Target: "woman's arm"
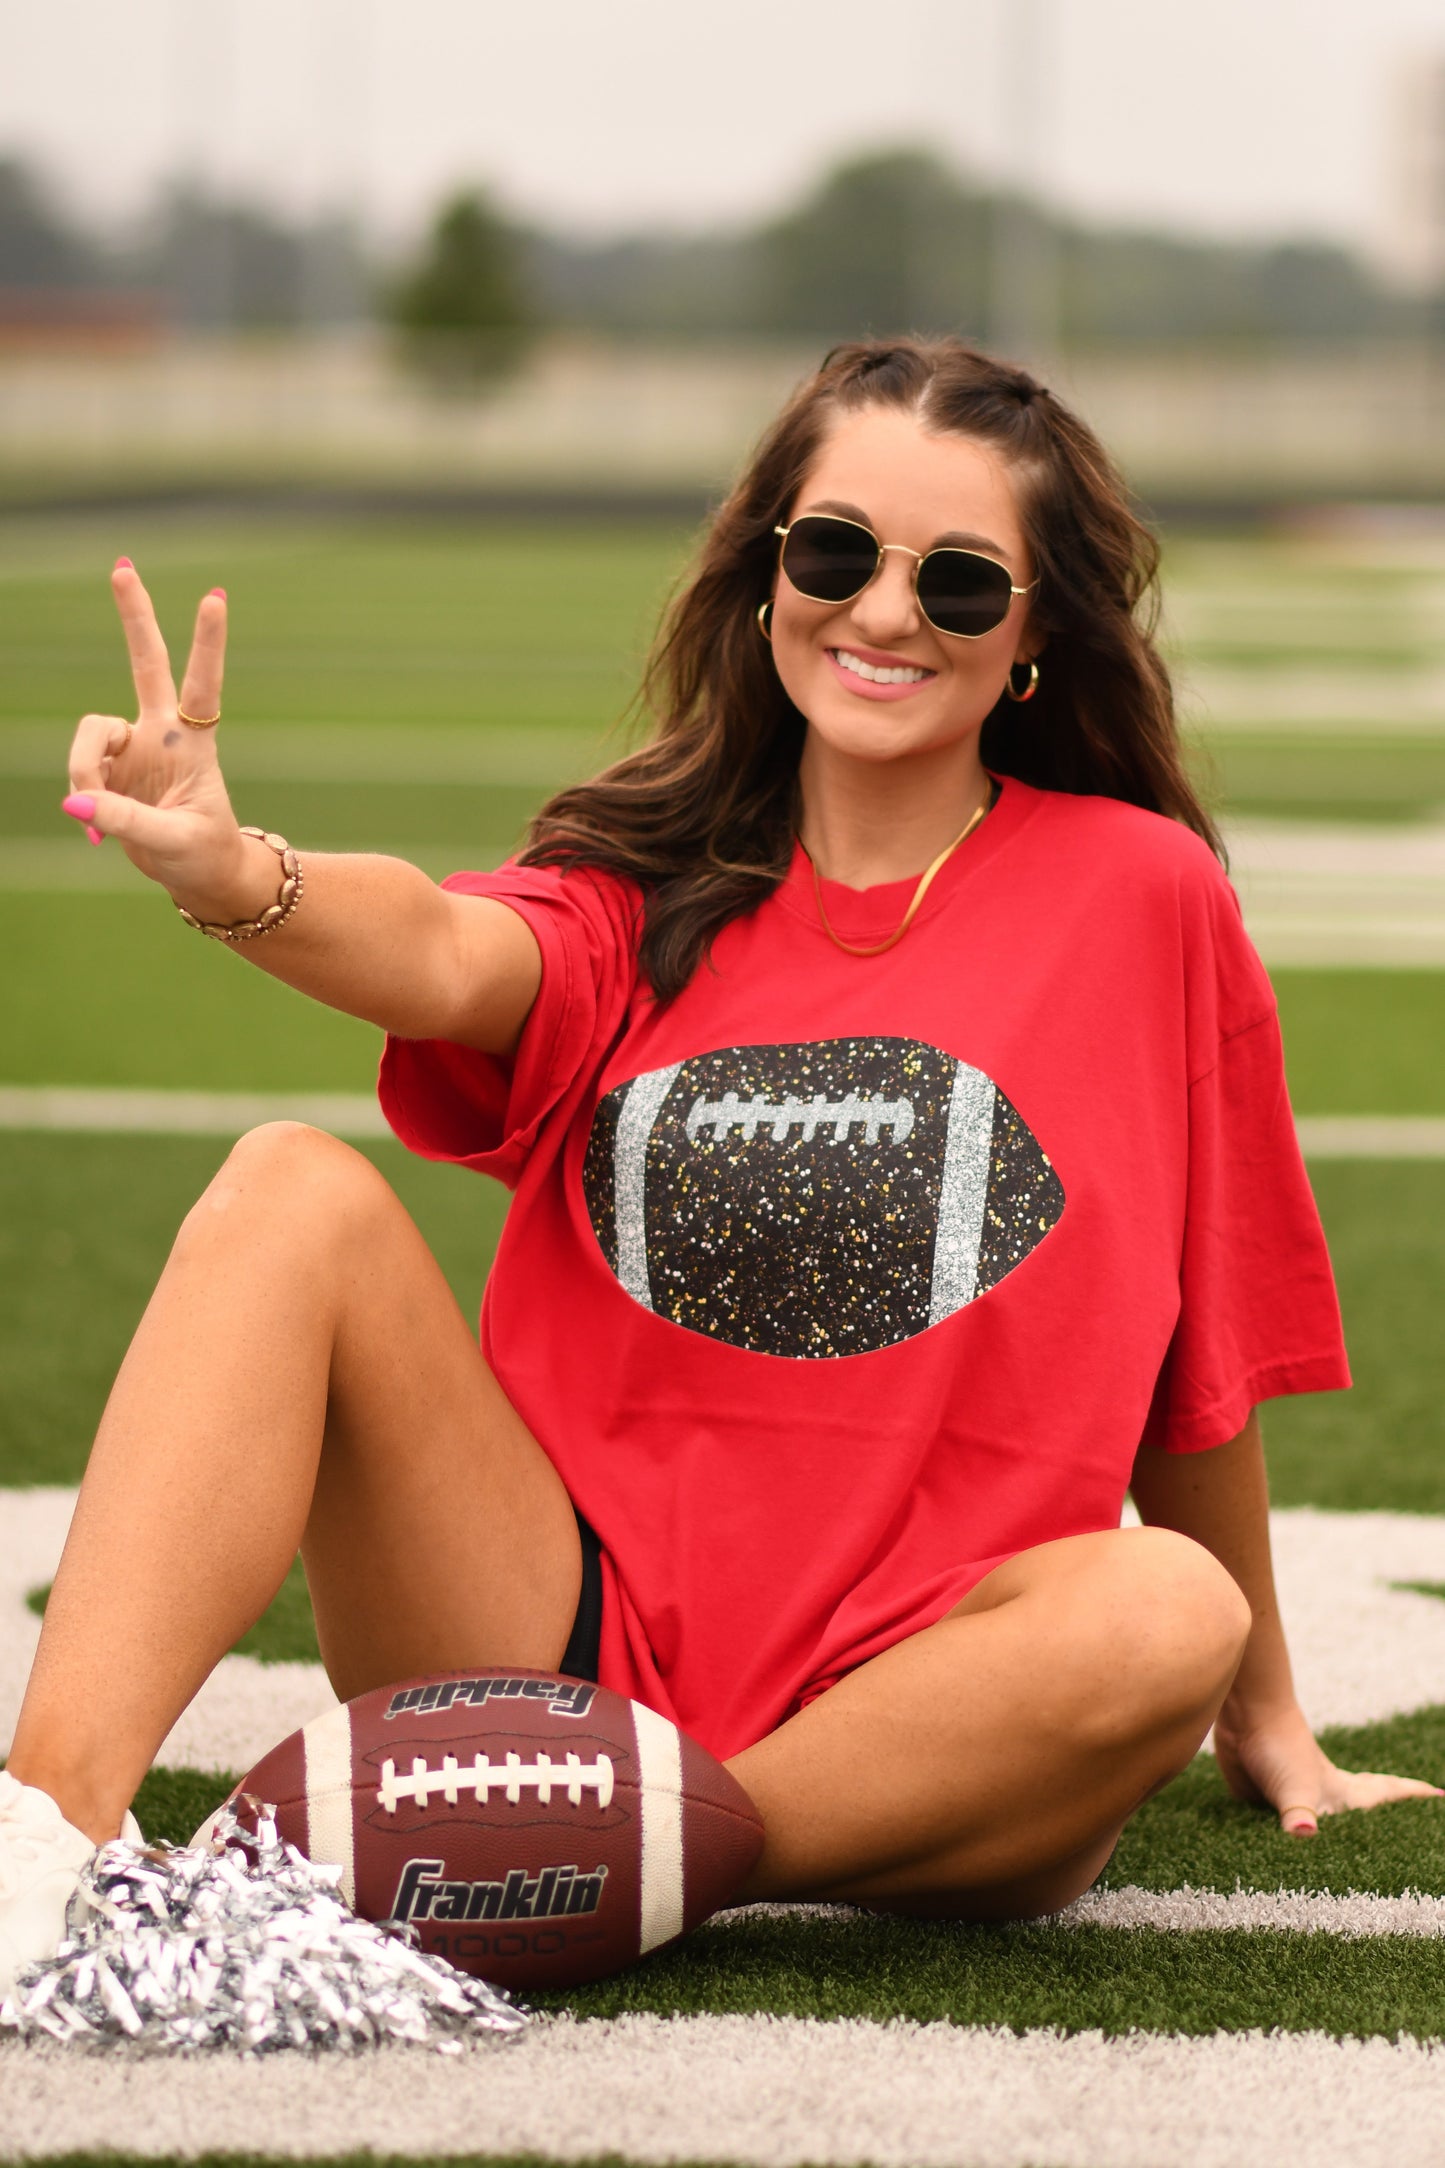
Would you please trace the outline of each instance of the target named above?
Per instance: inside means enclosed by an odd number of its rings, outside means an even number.
[[[1335,1768],[1319,1746],[1297,1701],[1274,1585],[1269,1536],[1267,1481],[1257,1412],[1235,1438],[1209,1451],[1174,1454],[1142,1447],[1136,1456],[1131,1487],[1142,1520],[1191,1536],[1225,1565],[1250,1604],[1254,1623],[1235,1681],[1215,1723],[1214,1739],[1221,1772],[1234,1796],[1273,1807],[1289,1834],[1314,1835],[1320,1815],[1407,1797],[1439,1794],[1439,1787],[1415,1780],[1376,1774],[1355,1774]]]
[[[302,903],[285,925],[237,945],[240,955],[317,999],[407,1037],[445,1038],[501,1055],[513,1051],[540,985],[541,961],[535,938],[519,915],[497,901],[451,895],[407,863],[386,857],[305,854]],[[214,732],[184,726],[177,710],[205,718],[220,711],[226,628],[225,598],[217,591],[203,600],[179,702],[151,602],[132,566],[122,561],[111,578],[130,653],[138,700],[138,722],[91,714],[81,721],[70,753],[71,811],[99,835],[114,835],[133,862],[195,917],[213,925],[247,922],[276,901],[281,875],[279,859],[265,843],[241,834],[221,775]]]
[[[449,894],[412,864],[386,856],[304,853],[302,902],[287,924],[260,938],[236,944],[239,955],[306,994],[404,1037],[446,1039],[501,1055],[513,1052],[540,985],[541,959],[537,941],[520,915],[493,899]],[[245,856],[225,891],[170,890],[177,902],[202,921],[231,924],[252,918],[276,900],[281,871],[277,855],[262,842],[241,837]]]

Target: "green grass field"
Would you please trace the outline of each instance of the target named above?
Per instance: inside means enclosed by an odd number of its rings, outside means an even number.
[[[232,596],[233,649],[223,750],[240,814],[281,828],[303,846],[396,849],[434,870],[501,859],[547,789],[607,755],[663,598],[685,560],[688,538],[674,529],[237,524],[225,530],[148,517],[0,525],[0,981],[6,1018],[0,1084],[368,1091],[379,1047],[372,1029],[308,1004],[180,927],[169,905],[105,851],[93,854],[57,810],[69,723],[82,708],[130,705],[104,574],[125,550],[150,580],[178,651],[198,593],[219,580]],[[583,2015],[690,2009],[949,2018],[955,2022],[1188,2031],[1266,2027],[1439,2037],[1445,2029],[1433,1946],[1389,1937],[1358,1944],[1294,1936],[920,1929],[889,1922],[724,1922],[616,1982],[567,2000]],[[1290,540],[1180,538],[1168,550],[1170,648],[1190,686],[1247,674],[1259,709],[1196,731],[1196,757],[1225,813],[1405,823],[1445,806],[1445,729],[1391,728],[1391,688],[1445,661],[1439,572],[1355,562]],[[77,1482],[105,1392],[180,1219],[225,1152],[211,1139],[0,1134],[0,1487]],[[1357,1380],[1354,1392],[1276,1405],[1266,1427],[1277,1504],[1444,1514],[1445,1164],[1329,1163],[1314,1172],[1336,1263]],[[1105,1880],[1111,1885],[1445,1891],[1445,1817],[1427,1805],[1328,1826],[1306,1847],[1226,1798],[1213,1765],[1200,1762],[1135,1817]],[[1445,1114],[1445,971],[1315,969],[1276,972],[1295,1105],[1307,1114]],[[468,1312],[475,1309],[503,1216],[500,1190],[380,1143],[367,1148],[419,1221]],[[1445,1711],[1429,1710],[1333,1742],[1363,1763],[1437,1774],[1445,1767]],[[1381,722],[1358,730],[1284,709],[1296,674],[1325,664],[1375,678]],[[153,1833],[184,1838],[224,1791],[224,1779],[165,1769],[148,1778],[138,1809]],[[270,1660],[315,1653],[305,1587],[295,1575],[243,1648]]]

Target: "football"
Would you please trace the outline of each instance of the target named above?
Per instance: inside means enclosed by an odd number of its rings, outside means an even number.
[[[325,1713],[273,1748],[238,1784],[227,1803],[251,1829],[261,1808],[274,1807],[279,1833],[311,1860],[341,1867],[340,1892],[363,1918],[410,1928],[419,1947],[495,1984],[518,1989],[572,1986],[616,1972],[696,1926],[734,1894],[762,1849],[762,1822],[744,1790],[709,1753],[654,1711],[596,1685],[539,1670],[482,1670],[385,1686]],[[209,1839],[213,1815],[194,1840]]]
[[[923,1041],[881,1037],[725,1048],[637,1076],[603,1095],[591,1128],[582,1178],[591,1224],[606,1264],[633,1299],[679,1326],[749,1350],[792,1358],[828,1358],[873,1351],[941,1324],[998,1284],[1046,1238],[1064,1211],[1064,1190],[1049,1157],[1011,1102],[983,1071]]]

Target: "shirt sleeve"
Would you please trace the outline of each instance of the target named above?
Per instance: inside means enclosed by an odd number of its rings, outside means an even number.
[[[624,1022],[637,979],[636,951],[641,929],[641,901],[631,887],[592,869],[505,866],[492,873],[457,873],[441,883],[450,892],[503,902],[523,918],[538,941],[542,962],[541,984],[514,1056],[505,1059],[441,1040],[416,1041],[387,1035],[377,1087],[383,1113],[401,1142],[422,1157],[462,1164],[516,1186],[544,1122],[583,1090]]]
[[[1346,1388],[1350,1382],[1334,1279],[1325,1240],[1296,1135],[1272,990],[1239,918],[1237,900],[1221,876],[1209,913],[1210,968],[1196,1004],[1194,1045],[1207,1035],[1210,1058],[1189,1084],[1187,1169],[1178,1321],[1158,1379],[1142,1443],[1178,1453],[1212,1448],[1237,1435],[1256,1403],[1276,1396]]]

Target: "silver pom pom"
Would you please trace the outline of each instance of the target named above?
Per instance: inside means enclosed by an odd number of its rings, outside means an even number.
[[[234,2048],[253,2054],[289,2048],[354,2052],[386,2041],[406,2041],[453,2053],[482,2033],[512,2039],[532,2022],[505,1994],[412,1947],[404,1937],[358,1918],[335,1892],[340,1870],[314,1864],[278,1837],[272,1810],[262,1808],[254,1837],[227,1811],[219,1819],[209,1847],[137,1847],[118,1841],[100,1847],[83,1873],[67,1918],[68,1938],[53,1958],[25,1969],[0,2011],[0,2027],[85,2048],[126,2040],[139,2050],[165,2051]]]

